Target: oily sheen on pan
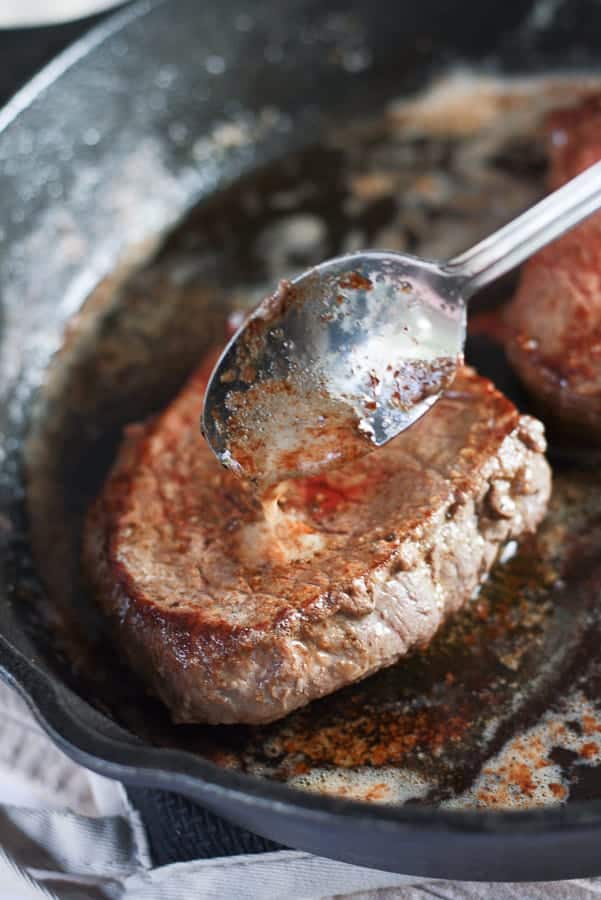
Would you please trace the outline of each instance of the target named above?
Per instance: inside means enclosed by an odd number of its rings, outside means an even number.
[[[175,722],[266,723],[394,662],[413,649],[427,644],[448,615],[462,606],[486,576],[506,541],[534,530],[543,517],[551,489],[542,424],[520,413],[492,384],[465,366],[448,392],[426,417],[385,447],[338,470],[314,477],[283,482],[260,501],[249,484],[222,469],[199,434],[198,416],[204,389],[214,358],[206,361],[164,413],[145,425],[131,427],[111,473],[87,520],[84,554],[86,572],[99,603],[110,619],[125,657],[170,710]]]

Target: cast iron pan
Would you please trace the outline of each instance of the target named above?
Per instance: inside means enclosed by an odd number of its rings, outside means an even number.
[[[328,227],[319,251],[328,256],[346,239],[344,168],[362,163],[346,148],[319,140],[332,127],[366,122],[387,100],[414,92],[451,66],[470,64],[488,72],[594,71],[601,14],[598,4],[581,0],[540,7],[525,3],[352,3],[265,2],[252,8],[231,0],[214,5],[173,0],[138,4],[112,17],[56,60],[0,113],[1,274],[2,300],[0,376],[2,595],[0,607],[0,665],[3,676],[20,690],[52,738],[73,758],[108,777],[185,794],[233,821],[282,844],[373,867],[432,877],[497,880],[555,879],[600,874],[601,790],[597,761],[599,679],[597,606],[601,547],[598,477],[568,454],[556,463],[557,499],[546,533],[523,548],[486,589],[482,603],[469,610],[427,652],[265,729],[176,727],[119,662],[80,581],[77,556],[83,510],[103,480],[124,423],[158,408],[171,396],[206,347],[223,339],[224,318],[244,284],[257,287],[272,276],[254,253],[253,236],[276,224],[300,181],[313,178],[320,189],[301,198],[294,213],[322,218]],[[499,781],[515,807],[527,807],[539,788],[527,781],[538,764],[526,752],[535,747],[555,774],[544,783],[562,802],[526,809],[457,809],[493,757]],[[391,769],[419,786],[404,805],[371,803],[307,792],[290,786],[316,767],[338,778],[345,795],[387,800]],[[471,358],[524,406],[526,402],[496,346],[479,337],[470,344]],[[542,159],[517,145],[497,161],[504,178],[541,180]],[[382,197],[359,214],[367,244],[391,216],[390,200]],[[415,158],[452,167],[453,146],[412,144]],[[501,779],[498,752],[515,740],[523,779]],[[540,750],[540,721],[560,723],[556,737]],[[373,791],[358,794],[350,774],[368,771]],[[367,153],[379,153],[378,135],[369,131],[358,141]]]

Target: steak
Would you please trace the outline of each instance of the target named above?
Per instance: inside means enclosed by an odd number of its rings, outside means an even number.
[[[507,311],[509,334],[506,348],[511,362],[529,390],[539,400],[542,409],[571,431],[577,431],[595,438],[601,437],[601,213],[597,213],[537,254],[525,264],[517,291]],[[601,95],[586,99],[574,108],[556,112],[550,116],[547,123],[550,164],[549,188],[556,189],[601,158]]]
[[[110,618],[124,655],[171,711],[175,722],[266,723],[394,662],[413,649],[426,646],[447,616],[465,603],[489,571],[505,542],[534,530],[543,517],[550,492],[550,471],[544,456],[545,443],[542,424],[518,411],[491,383],[464,366],[451,388],[426,417],[386,446],[341,468],[315,477],[282,482],[260,501],[251,486],[220,466],[199,433],[199,417],[204,389],[215,359],[210,358],[163,414],[143,426],[132,426],[102,492],[89,513],[85,531],[84,566],[100,605]]]

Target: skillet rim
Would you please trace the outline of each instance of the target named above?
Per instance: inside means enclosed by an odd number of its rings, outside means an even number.
[[[384,805],[315,794],[255,776],[224,769],[188,751],[153,747],[127,732],[76,694],[56,676],[43,670],[16,647],[5,634],[0,633],[0,677],[21,695],[46,733],[71,758],[98,773],[134,785],[178,792],[213,807],[223,798],[270,808],[275,806],[326,827],[329,819],[352,818],[357,827],[402,832],[404,826],[428,832],[481,834],[493,838],[499,835],[519,841],[527,834],[551,834],[564,830],[589,832],[601,830],[601,800],[578,801],[568,805],[521,810],[495,809],[443,809],[431,807]],[[44,67],[12,97],[0,112],[0,136],[33,102],[76,63],[127,26],[165,4],[168,0],[139,0],[132,5],[116,11],[69,46]]]

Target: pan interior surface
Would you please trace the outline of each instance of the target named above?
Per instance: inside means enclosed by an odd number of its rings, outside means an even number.
[[[38,393],[26,442],[27,503],[36,574],[24,567],[17,588],[19,618],[52,673],[105,714],[152,746],[184,749],[226,769],[286,784],[303,791],[383,804],[469,809],[548,807],[601,798],[601,637],[598,602],[601,585],[601,477],[594,456],[551,445],[556,480],[550,512],[538,535],[508,548],[479,594],[424,651],[268,726],[172,726],[166,712],[120,661],[81,578],[79,559],[83,516],[113,460],[124,425],[150,414],[167,402],[207,349],[223,343],[228,320],[261,299],[279,279],[332,255],[372,246],[443,258],[470,246],[544,193],[545,154],[542,122],[546,111],[600,88],[596,77],[556,77],[509,80],[463,72],[453,72],[416,99],[386,105],[380,114],[330,127],[321,141],[260,167],[206,198],[173,231],[127,256],[97,286],[74,318]],[[508,367],[499,342],[500,311],[515,282],[509,277],[477,302],[467,359],[528,410],[528,402]],[[210,141],[196,150],[199,159],[255,140],[248,121],[234,119],[214,130]],[[271,128],[277,111],[262,113]]]

